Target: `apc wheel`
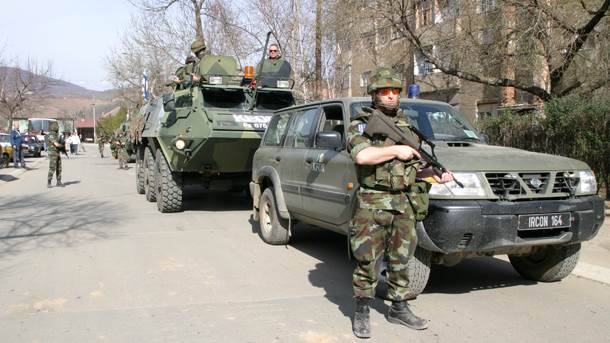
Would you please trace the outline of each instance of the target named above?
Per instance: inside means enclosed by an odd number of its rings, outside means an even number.
[[[277,206],[272,188],[270,187],[265,190],[261,196],[260,201],[259,230],[259,235],[264,242],[273,245],[281,245],[289,243],[288,220],[281,218],[277,210]]]
[[[144,162],[145,161],[138,159],[136,159],[136,185],[137,193],[140,194],[145,194],[145,175],[144,177],[145,171],[143,166]]]
[[[159,149],[157,149],[156,157],[155,180],[158,210],[163,213],[179,212],[183,210],[183,195],[182,180],[180,174],[176,173],[172,173],[166,160]]]
[[[581,244],[577,244],[562,246],[546,246],[527,256],[515,256],[509,255],[509,259],[512,265],[519,274],[528,279],[544,282],[552,282],[559,281],[568,276],[573,270],[578,262]]]
[[[414,254],[413,258],[410,259],[407,265],[409,284],[409,292],[407,296],[407,300],[415,299],[420,294],[423,292],[429,279],[431,260],[431,253],[421,247],[417,247]],[[378,285],[376,291],[377,297],[384,299],[389,300],[387,294],[388,290],[387,277],[387,263],[383,257],[376,262],[376,268],[378,280]]]
[[[144,175],[144,184],[145,193],[147,201],[151,202],[155,202],[156,200],[155,180],[154,175],[155,159],[150,149],[151,148],[145,148],[144,159],[143,163]]]

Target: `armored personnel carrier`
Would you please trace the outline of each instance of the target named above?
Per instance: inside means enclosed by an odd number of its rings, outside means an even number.
[[[259,72],[254,75],[254,68],[246,67],[243,74],[233,57],[209,55],[203,57],[196,66],[196,73],[200,78],[199,82],[177,87],[172,93],[153,100],[141,108],[137,117],[140,122],[136,142],[136,180],[138,192],[145,194],[148,201],[156,201],[160,212],[177,212],[183,209],[183,186],[188,185],[201,185],[207,188],[246,191],[251,174],[252,159],[273,112],[278,109],[294,105],[295,101],[291,90],[294,82],[290,78],[290,65],[282,60],[266,60],[264,54]]]

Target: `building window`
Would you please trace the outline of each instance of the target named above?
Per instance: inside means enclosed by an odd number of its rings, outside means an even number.
[[[418,49],[414,55],[414,75],[419,75],[424,76],[428,74],[434,73],[439,71],[434,64],[429,61]],[[434,47],[430,46],[425,48],[429,53],[436,52]]]
[[[486,104],[477,104],[477,119],[484,119],[492,117],[497,116],[498,112],[498,104],[496,103],[488,103]]]
[[[368,82],[371,75],[371,71],[366,71],[362,73],[360,79],[360,87],[365,88],[368,86]]]
[[[363,34],[362,36],[364,44],[364,48],[370,50],[374,50],[375,48],[375,33],[374,31],[372,32],[368,32]]]
[[[379,44],[382,45],[389,43],[391,34],[391,27],[388,26],[388,27],[381,28],[379,31]]]
[[[391,31],[391,39],[394,40],[395,40],[403,38],[402,32],[398,29],[396,27],[392,26]]]
[[[423,27],[433,24],[433,0],[420,0],[415,4],[416,18],[416,27],[421,28],[419,27]]]
[[[439,23],[446,20],[457,17],[459,13],[458,0],[437,0],[438,8],[435,17],[435,23]]]
[[[477,13],[485,13],[490,12],[496,9],[496,0],[478,0],[477,9]]]

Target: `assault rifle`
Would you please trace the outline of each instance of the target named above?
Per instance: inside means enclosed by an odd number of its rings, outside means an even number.
[[[379,135],[386,138],[384,145],[388,146],[398,144],[409,146],[418,151],[422,159],[427,165],[431,167],[435,174],[440,177],[443,173],[448,171],[437,159],[434,150],[435,144],[427,139],[422,132],[413,126],[409,129],[416,135],[410,135],[399,128],[395,124],[390,118],[382,114],[377,111],[373,111],[370,116],[366,126],[365,132],[368,136]],[[422,142],[430,146],[431,154],[422,148]],[[453,181],[462,188],[465,186],[455,178]]]
[[[60,147],[55,146],[58,151],[58,152],[61,156],[62,152],[66,157],[66,158],[70,158],[69,157],[66,150],[65,143],[65,139],[61,135],[57,141],[57,143],[61,145]],[[53,145],[56,142],[52,142]]]

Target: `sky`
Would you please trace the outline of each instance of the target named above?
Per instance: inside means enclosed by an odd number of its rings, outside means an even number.
[[[5,60],[18,60],[25,61],[29,58],[43,63],[52,62],[55,77],[92,90],[104,90],[112,88],[105,67],[105,59],[110,48],[118,46],[121,34],[129,26],[131,14],[137,10],[126,0],[0,0],[0,49]]]

